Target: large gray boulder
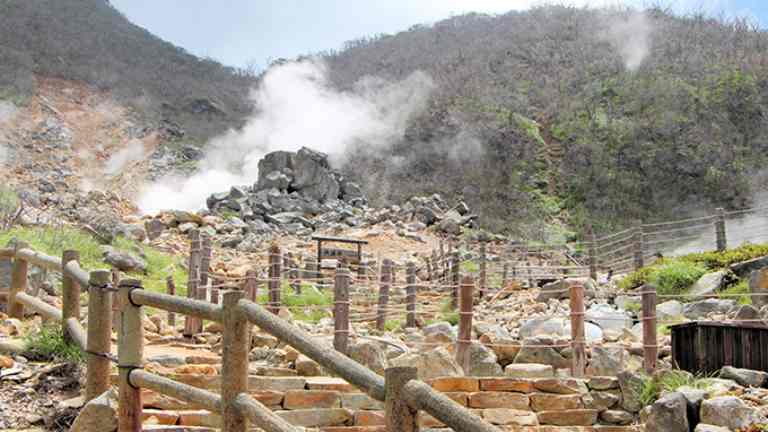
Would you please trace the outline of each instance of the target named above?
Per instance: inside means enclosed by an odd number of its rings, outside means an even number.
[[[88,402],[82,409],[72,425],[70,431],[73,432],[109,432],[117,430],[117,411],[118,407],[117,396],[113,389],[108,391]]]
[[[418,371],[418,378],[422,380],[426,380],[439,377],[454,376],[463,376],[463,371],[450,353],[444,347],[439,347],[431,350],[419,353],[407,353],[390,360],[390,366],[395,367],[416,367]]]
[[[760,371],[731,367],[733,366],[724,366],[720,372],[720,378],[733,380],[740,385],[747,387],[762,387],[768,380],[768,373]]]
[[[636,373],[629,371],[623,371],[617,375],[622,396],[622,408],[627,411],[634,413],[638,412],[644,407],[640,399],[640,392],[644,383],[644,380],[642,376]]]
[[[292,188],[304,195],[321,202],[338,199],[340,194],[340,186],[333,174],[330,168],[327,155],[304,147],[296,153],[293,159],[293,168],[294,176]]]
[[[120,270],[126,272],[145,272],[147,269],[147,263],[142,259],[128,252],[118,250],[108,246],[103,246],[103,261]]]
[[[687,416],[687,400],[681,393],[673,392],[664,395],[652,404],[646,421],[645,430],[648,432],[689,432],[689,424]]]
[[[765,417],[759,414],[757,409],[749,406],[743,401],[737,397],[733,396],[722,396],[706,400],[702,402],[701,411],[701,422],[710,425],[725,427],[734,430],[745,428],[766,421]]]
[[[626,367],[626,363],[629,356],[626,350],[620,346],[609,347],[601,346],[594,346],[591,351],[591,358],[588,366],[586,372],[588,376],[614,376],[619,374]]]
[[[761,269],[768,267],[768,256],[764,256],[733,264],[730,266],[730,270],[737,276],[741,278],[747,277],[755,271]]]
[[[550,346],[552,341],[545,338],[526,338],[523,343],[513,362],[517,364],[522,363],[535,363],[549,365],[556,369],[561,369],[570,367],[571,361],[567,359],[555,349]]]
[[[698,279],[696,283],[686,293],[694,299],[699,299],[708,297],[713,295],[724,286],[724,282],[728,271],[722,270],[705,274]]]
[[[710,314],[726,314],[735,304],[735,300],[728,300],[712,298],[686,304],[683,309],[683,314],[686,318],[694,320],[707,317]]]
[[[362,340],[349,346],[349,357],[372,370],[376,373],[383,375],[388,363],[385,353],[378,343],[366,340]]]
[[[473,341],[469,347],[469,370],[464,372],[469,376],[502,376],[504,372],[498,363],[496,354],[491,349],[480,343]]]
[[[259,177],[255,188],[258,190],[268,189],[269,188],[264,186],[267,176],[274,172],[284,173],[290,173],[293,169],[293,160],[295,155],[293,152],[283,151],[275,151],[267,154],[259,161],[258,165]]]
[[[586,311],[585,318],[588,321],[596,324],[605,331],[611,331],[619,334],[625,329],[629,329],[633,326],[633,321],[626,311],[618,310],[607,304],[594,304]]]
[[[657,319],[660,321],[665,321],[670,320],[677,319],[681,317],[683,312],[683,304],[676,300],[670,300],[665,302],[664,302],[657,305],[656,310]]]

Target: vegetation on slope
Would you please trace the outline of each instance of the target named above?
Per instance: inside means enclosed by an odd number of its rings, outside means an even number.
[[[645,14],[649,31],[649,51],[637,70],[628,70],[615,41],[605,36],[615,24],[629,21],[636,12],[622,9],[590,9],[560,6],[547,6],[495,16],[472,14],[453,17],[430,26],[418,26],[401,33],[354,41],[343,51],[325,53],[337,87],[346,89],[364,75],[377,75],[397,81],[415,70],[424,70],[438,83],[428,110],[413,121],[400,141],[376,156],[363,149],[348,163],[348,172],[362,178],[384,178],[386,182],[364,182],[375,201],[382,203],[425,192],[460,194],[480,213],[483,225],[507,229],[529,239],[545,240],[547,231],[532,222],[567,219],[579,232],[589,218],[598,232],[609,232],[638,218],[648,222],[675,219],[692,210],[749,206],[755,186],[762,186],[764,176],[752,176],[764,166],[768,132],[763,126],[768,100],[768,63],[764,54],[768,41],[767,33],[740,20],[724,21],[701,15],[677,16],[661,8],[650,8]],[[473,156],[464,137],[477,138],[482,144],[481,156]],[[405,162],[395,168],[387,162],[394,157]]]
[[[646,283],[650,283],[657,287],[657,294],[680,294],[689,288],[702,276],[708,272],[726,269],[732,264],[768,255],[768,244],[751,244],[747,243],[739,247],[720,252],[715,251],[689,254],[678,257],[666,258],[661,259],[650,265],[629,274],[618,283],[620,288],[626,290],[638,287]],[[746,294],[748,290],[747,281],[741,281],[720,293],[729,297],[733,295]],[[746,304],[749,299],[746,295],[737,299],[741,302]]]
[[[14,239],[27,242],[35,250],[54,257],[60,257],[65,249],[79,250],[81,267],[88,271],[110,267],[102,261],[102,245],[89,234],[71,227],[52,227],[16,227],[6,231],[0,232],[0,245],[5,245]],[[112,246],[119,250],[143,256],[147,264],[147,274],[135,275],[142,279],[145,289],[165,293],[167,276],[173,276],[176,283],[177,295],[186,295],[187,274],[179,257],[169,255],[142,244],[118,237]]]
[[[246,96],[254,78],[245,72],[224,66],[210,59],[196,57],[131,23],[106,0],[7,0],[0,3],[0,100],[9,99],[19,105],[35,92],[36,74],[86,82],[100,89],[107,90],[130,103],[149,120],[158,125],[169,123],[179,125],[193,142],[203,140],[240,124],[251,108]]]

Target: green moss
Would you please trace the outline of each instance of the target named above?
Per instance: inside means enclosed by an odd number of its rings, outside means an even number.
[[[399,320],[388,320],[387,322],[386,320],[384,327],[386,331],[393,332],[401,329],[402,327],[402,322]]]

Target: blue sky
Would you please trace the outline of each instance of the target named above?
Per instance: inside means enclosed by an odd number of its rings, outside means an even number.
[[[363,36],[381,33],[396,33],[418,23],[431,23],[450,16],[467,12],[503,13],[512,9],[525,9],[541,0],[218,0],[111,0],[112,4],[132,21],[164,39],[182,47],[197,55],[211,57],[228,65],[243,66],[251,62],[263,67],[269,58],[290,57],[323,50],[340,48],[345,41]],[[711,14],[724,14],[728,16],[747,16],[764,26],[768,21],[768,0],[661,0],[679,11],[703,10]],[[561,2],[579,5],[591,5],[618,4],[617,0],[562,0]],[[628,0],[624,2],[638,6],[657,3],[649,0]]]

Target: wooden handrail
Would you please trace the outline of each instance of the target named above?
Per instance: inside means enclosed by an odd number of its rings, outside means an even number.
[[[146,306],[196,317],[206,320],[222,322],[222,307],[199,300],[177,297],[159,293],[150,292],[143,290],[135,290],[131,292],[130,299],[134,304]]]
[[[317,342],[315,337],[271,313],[259,305],[243,299],[238,302],[243,314],[248,320],[270,334],[290,345],[322,366],[334,372],[352,384],[365,391],[372,397],[380,401],[385,401],[385,392],[384,379],[373,371],[338,352],[331,346]]]
[[[15,257],[15,253],[14,249],[10,248],[4,248],[0,249],[0,258],[11,258]]]
[[[87,345],[86,331],[76,318],[69,318],[65,321],[66,323],[66,331],[71,340],[83,351],[85,352]]]
[[[15,255],[17,259],[27,260],[26,261],[39,267],[60,272],[62,271],[62,266],[61,259],[41,253],[29,248],[24,248],[17,251]]]
[[[90,274],[82,269],[77,261],[69,261],[62,269],[62,273],[72,278],[82,287],[87,287],[89,282]]]
[[[15,300],[22,303],[41,315],[46,319],[51,320],[62,321],[62,310],[51,305],[36,297],[34,297],[26,293],[18,293]]]
[[[171,380],[145,371],[140,369],[133,369],[128,377],[131,384],[136,387],[146,388],[188,403],[194,404],[212,412],[221,412],[222,408],[221,396],[215,393]]]

